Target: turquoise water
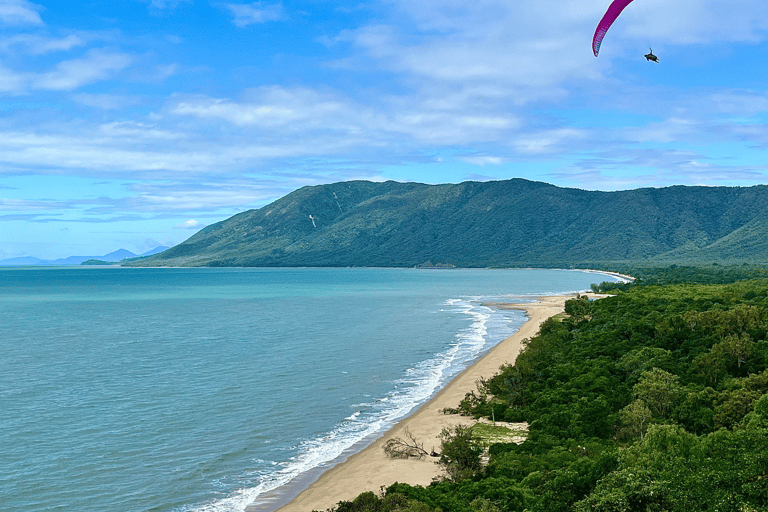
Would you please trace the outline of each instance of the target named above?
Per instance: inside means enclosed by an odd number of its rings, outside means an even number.
[[[589,284],[613,278],[576,271],[530,270],[293,269],[201,269],[31,268],[0,269],[0,508],[5,511],[239,511],[297,477],[322,467],[385,430],[431,396],[445,383],[492,346],[516,330],[525,319],[521,312],[490,309],[481,302],[589,289]]]

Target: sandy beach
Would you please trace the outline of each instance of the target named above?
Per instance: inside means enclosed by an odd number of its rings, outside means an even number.
[[[379,491],[382,486],[388,486],[398,481],[415,485],[427,485],[436,477],[442,474],[441,468],[434,463],[436,459],[427,457],[423,460],[407,459],[391,459],[384,454],[383,445],[387,440],[398,437],[405,438],[404,432],[406,428],[427,451],[440,450],[439,435],[443,428],[458,424],[474,424],[474,419],[460,416],[443,414],[442,410],[449,407],[456,407],[466,394],[477,389],[476,383],[482,378],[491,378],[503,364],[512,364],[523,347],[522,341],[536,335],[541,324],[548,318],[563,311],[565,301],[575,295],[561,296],[541,297],[537,302],[514,304],[494,304],[495,307],[525,310],[528,320],[517,332],[497,345],[479,360],[456,377],[434,397],[415,412],[398,423],[368,447],[328,470],[291,501],[279,509],[279,512],[299,512],[324,511],[343,500],[351,500],[364,491]],[[257,505],[247,507],[247,512],[255,512],[263,508]]]

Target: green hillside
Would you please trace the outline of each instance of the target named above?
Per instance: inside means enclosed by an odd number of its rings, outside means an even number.
[[[178,246],[130,265],[215,266],[405,266],[437,264],[465,267],[488,266],[570,266],[601,262],[635,262],[748,263],[768,261],[768,186],[740,187],[684,187],[652,188],[613,192],[599,192],[557,187],[546,183],[517,180],[436,185],[412,183],[352,181],[302,188],[262,208],[245,212],[206,228]]]

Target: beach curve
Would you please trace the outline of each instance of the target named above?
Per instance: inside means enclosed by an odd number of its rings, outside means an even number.
[[[564,311],[565,301],[576,296],[576,294],[538,297],[536,302],[492,304],[499,308],[524,310],[528,319],[517,331],[494,347],[477,361],[454,378],[431,399],[406,418],[401,420],[367,447],[327,470],[289,502],[278,508],[277,512],[299,512],[324,511],[343,501],[352,500],[362,492],[371,491],[378,492],[381,487],[400,482],[416,485],[428,485],[434,478],[443,475],[442,469],[435,463],[436,459],[428,457],[422,460],[410,459],[391,459],[384,453],[383,446],[387,440],[397,437],[403,437],[406,429],[429,451],[440,447],[439,435],[443,428],[459,424],[470,425],[475,423],[474,418],[443,414],[442,409],[456,407],[468,392],[476,390],[478,380],[496,375],[502,365],[513,363],[523,347],[523,342],[537,334],[542,323],[549,318]],[[275,508],[262,503],[255,503],[246,507],[246,512],[255,512]]]

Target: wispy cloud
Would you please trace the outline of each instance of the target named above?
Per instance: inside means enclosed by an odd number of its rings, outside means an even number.
[[[332,151],[348,150],[413,144],[419,141],[439,145],[497,139],[504,133],[521,125],[514,114],[490,112],[487,105],[474,107],[475,99],[466,101],[466,95],[444,94],[435,97],[407,96],[388,97],[381,105],[364,104],[331,91],[318,91],[306,88],[265,87],[248,91],[243,100],[197,97],[183,98],[167,107],[169,113],[178,116],[189,116],[209,121],[219,121],[258,131],[261,142],[283,148],[285,142],[302,140],[303,144],[295,144],[294,154],[306,154],[305,149],[310,148],[318,154],[327,154]]]
[[[565,150],[569,151],[590,136],[590,131],[586,130],[569,128],[558,128],[556,129],[546,130],[533,133],[527,133],[518,135],[512,142],[513,147],[519,152],[523,154],[547,154],[560,153]]]
[[[89,106],[107,110],[118,110],[128,107],[142,104],[142,99],[138,96],[123,95],[103,93],[81,93],[73,96],[74,101]]]
[[[0,198],[0,210],[21,211],[31,211],[57,209],[59,208],[66,207],[67,203],[63,201],[45,200],[10,199],[6,198]]]
[[[237,125],[253,125],[272,127],[298,121],[320,122],[328,115],[338,114],[346,108],[340,102],[327,98],[323,98],[317,93],[308,89],[298,90],[288,90],[276,87],[269,87],[251,93],[256,97],[253,101],[239,102],[226,99],[200,97],[183,100],[171,107],[171,113],[181,115],[189,115],[201,118],[218,118]]]
[[[13,26],[26,25],[42,25],[43,23],[39,13],[44,7],[24,0],[0,0],[0,24]]]
[[[4,67],[0,63],[0,92],[9,93],[17,93],[25,90],[29,79],[29,75],[25,73],[19,73]]]
[[[740,117],[744,116],[749,117],[764,113],[768,113],[768,94],[764,91],[736,90],[726,90],[713,93],[708,98],[715,110],[722,113]]]
[[[167,11],[175,9],[179,4],[192,2],[192,0],[142,0],[150,5],[150,10],[155,13]]]
[[[131,64],[133,58],[126,53],[97,49],[93,49],[88,51],[84,57],[60,62],[53,70],[38,76],[33,81],[33,87],[37,89],[54,90],[71,90],[101,80],[108,78]]]
[[[499,165],[505,162],[504,157],[492,156],[464,156],[459,158],[465,162],[478,166],[493,165]]]
[[[759,0],[736,0],[726,3],[716,0],[683,0],[672,3],[661,0],[647,0],[638,5],[633,4],[633,11],[628,11],[630,17],[624,27],[616,31],[618,36],[649,38],[660,40],[668,44],[710,44],[715,41],[734,42],[756,42],[765,40],[768,35],[768,18]]]
[[[274,21],[279,21],[285,17],[284,9],[281,3],[273,4],[268,4],[264,2],[255,2],[248,4],[226,4],[226,8],[234,15],[233,23],[239,27],[243,27],[254,24],[261,24]]]
[[[19,51],[24,54],[35,55],[42,55],[55,52],[62,52],[69,51],[77,47],[81,47],[87,44],[92,37],[82,33],[76,33],[60,37],[54,37],[38,34],[19,34],[3,39],[0,43],[0,50],[7,53],[15,51]]]

